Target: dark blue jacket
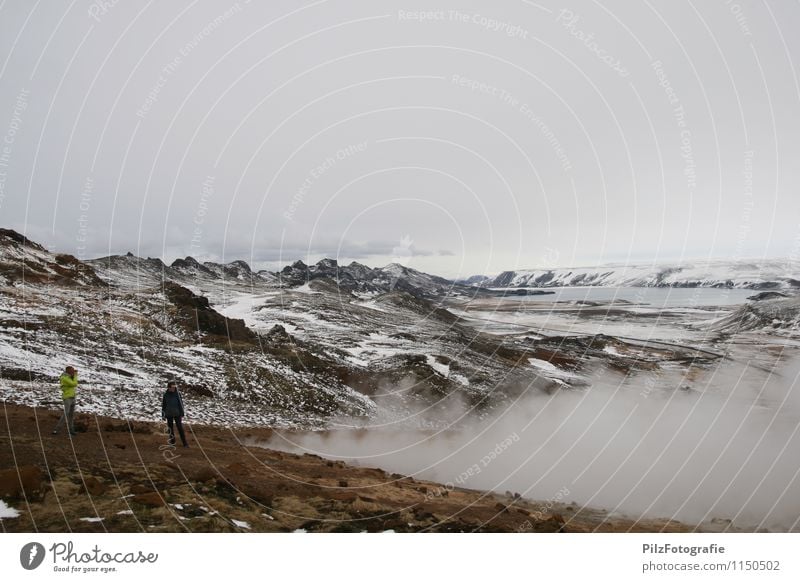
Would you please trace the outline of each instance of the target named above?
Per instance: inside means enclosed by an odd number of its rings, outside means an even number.
[[[177,389],[174,393],[168,390],[164,393],[162,404],[162,418],[175,417],[184,417],[184,409],[181,396]]]

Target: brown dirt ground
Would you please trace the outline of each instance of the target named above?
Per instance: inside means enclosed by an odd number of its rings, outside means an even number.
[[[8,505],[21,512],[18,518],[0,520],[3,532],[216,532],[227,531],[290,532],[300,528],[312,532],[384,531],[409,532],[615,532],[694,531],[691,527],[669,520],[638,520],[607,517],[602,511],[561,504],[545,507],[535,502],[466,489],[446,490],[442,485],[370,468],[356,467],[310,455],[298,455],[243,445],[244,440],[269,438],[269,429],[233,429],[187,424],[190,448],[168,448],[162,424],[134,422],[77,413],[76,422],[79,432],[72,439],[63,431],[55,436],[50,433],[58,418],[58,411],[4,404],[0,421],[0,489]],[[249,530],[233,522],[247,522]],[[98,516],[103,521],[85,521]]]

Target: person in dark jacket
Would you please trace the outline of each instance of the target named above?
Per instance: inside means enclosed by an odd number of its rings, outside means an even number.
[[[184,414],[184,408],[182,399],[177,387],[177,383],[173,381],[169,381],[167,386],[167,390],[164,394],[162,402],[162,419],[166,419],[168,424],[169,438],[169,444],[175,445],[175,440],[173,423],[177,425],[178,432],[182,441],[183,447],[188,447],[182,422]]]

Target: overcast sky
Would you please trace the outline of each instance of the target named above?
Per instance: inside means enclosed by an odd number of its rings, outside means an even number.
[[[202,259],[244,259],[262,267],[326,256],[378,266],[394,261],[436,274],[459,276],[518,268],[708,258],[800,257],[800,36],[800,3],[779,1],[505,2],[272,1],[268,2],[51,2],[7,0],[0,7],[0,226],[16,229],[53,249],[86,258],[130,251],[169,260],[189,254]]]

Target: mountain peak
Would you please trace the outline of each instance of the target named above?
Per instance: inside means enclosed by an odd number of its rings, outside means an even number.
[[[23,235],[13,230],[9,229],[0,228],[0,244],[7,245],[16,245],[28,247],[41,251],[45,251],[46,249],[37,243],[32,241]]]
[[[235,260],[227,265],[231,267],[235,267],[240,269],[246,273],[252,273],[251,268],[247,262],[243,260]]]
[[[385,266],[382,270],[389,272],[395,273],[399,272],[400,273],[405,273],[411,270],[413,270],[397,262],[393,262]]]
[[[196,259],[191,256],[187,256],[183,259],[177,259],[170,265],[173,267],[179,267],[190,266],[199,268],[202,265]]]
[[[319,268],[338,268],[338,261],[335,259],[328,258],[324,258],[319,261],[315,264]]]

